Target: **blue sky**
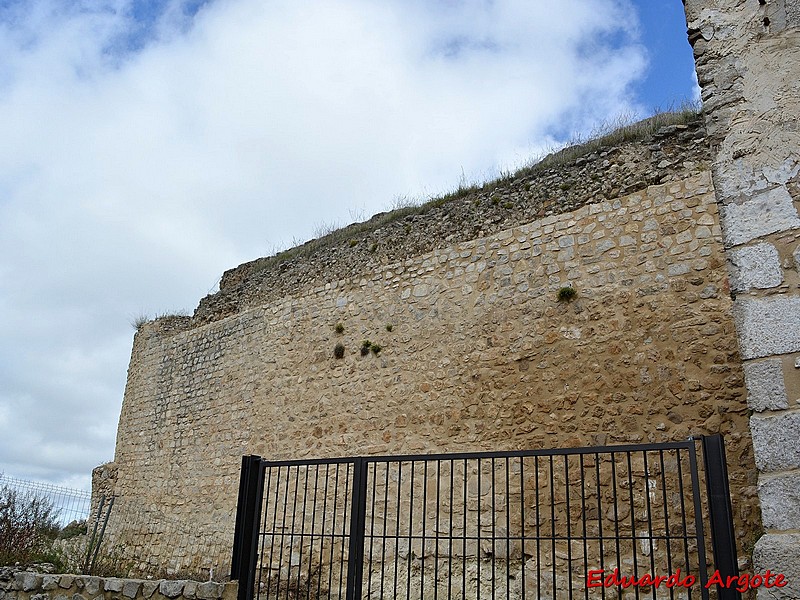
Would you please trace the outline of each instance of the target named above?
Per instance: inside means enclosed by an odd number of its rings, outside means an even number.
[[[422,198],[457,187],[463,176],[472,181],[492,177],[621,115],[638,117],[697,96],[680,0],[562,0],[555,2],[524,0],[81,0],[0,1],[0,277],[0,470],[11,476],[86,487],[92,467],[113,458],[115,436],[136,316],[192,309],[215,286],[224,270],[314,236],[316,230],[386,210],[401,197]]]

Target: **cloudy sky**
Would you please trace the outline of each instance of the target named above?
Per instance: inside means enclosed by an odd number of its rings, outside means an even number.
[[[323,224],[346,223],[388,208],[397,196],[424,197],[454,188],[462,177],[481,180],[622,114],[639,116],[694,96],[696,89],[681,0],[0,0],[0,472],[17,477],[87,488],[92,467],[113,458],[115,436],[136,316],[191,309],[214,288],[223,270],[313,236]]]

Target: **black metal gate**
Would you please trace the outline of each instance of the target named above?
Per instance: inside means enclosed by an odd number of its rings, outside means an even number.
[[[231,577],[239,580],[239,600],[318,598],[372,599],[531,598],[708,598],[709,563],[724,577],[738,574],[725,458],[721,435],[683,442],[548,450],[271,461],[255,456],[243,457]],[[696,443],[701,443],[706,470],[697,469]],[[739,598],[734,589],[718,589],[719,599]],[[707,528],[713,550],[707,554]]]

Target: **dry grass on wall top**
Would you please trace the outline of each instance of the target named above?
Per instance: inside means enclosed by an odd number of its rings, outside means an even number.
[[[422,254],[453,243],[488,236],[515,225],[574,210],[586,204],[610,200],[656,185],[680,180],[708,169],[709,151],[698,112],[685,111],[662,115],[616,130],[582,146],[561,151],[517,172],[480,185],[461,186],[454,192],[421,204],[410,202],[389,213],[378,214],[368,221],[354,224],[272,257],[258,259],[229,270],[221,278],[220,291],[201,300],[187,328],[223,318],[248,307],[272,301],[322,283],[346,279],[356,273],[370,272],[379,266]]]

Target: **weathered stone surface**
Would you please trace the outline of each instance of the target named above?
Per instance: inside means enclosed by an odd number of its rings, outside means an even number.
[[[800,295],[789,297],[749,298],[739,297],[734,304],[734,312],[742,357],[746,359],[765,357],[770,355],[785,354],[800,351]]]
[[[82,578],[84,584],[84,588],[87,595],[93,596],[97,595],[101,591],[103,580],[98,577],[86,576]]]
[[[59,588],[59,576],[55,575],[51,575],[47,574],[42,576],[42,580],[41,589],[45,591],[49,591]]]
[[[235,582],[227,582],[223,584],[222,600],[235,600],[238,596],[238,583],[234,581]]]
[[[186,581],[184,580],[165,580],[160,582],[158,589],[160,593],[168,598],[176,598],[182,594]]]
[[[800,444],[797,444],[797,437],[800,430],[800,412],[785,412],[770,416],[754,415],[750,418],[750,423],[754,448],[756,465],[763,472],[800,468]]]
[[[31,595],[30,600],[50,600],[50,595],[47,593],[38,593],[40,594],[35,594]]]
[[[183,597],[189,600],[194,600],[197,596],[196,597],[197,588],[200,582],[192,581],[186,581],[182,594]]]
[[[66,589],[70,588],[75,582],[75,577],[71,575],[60,575],[58,584],[60,588]]]
[[[726,246],[735,246],[768,234],[791,229],[800,228],[800,218],[793,204],[792,199],[785,187],[778,187],[759,193],[751,199],[739,204],[729,204],[720,209]]]
[[[755,244],[755,245],[736,248],[730,251],[729,255],[731,262],[731,287],[734,291],[743,292],[752,288],[765,289],[775,287],[781,284],[783,280],[783,275],[777,250],[773,245],[766,243]]]
[[[765,528],[781,530],[800,529],[800,471],[771,475],[762,475],[759,479],[758,491],[762,507],[763,524]]]
[[[223,588],[222,584],[211,582],[207,582],[199,585],[197,589],[197,597],[203,600],[217,600],[222,597]]]
[[[38,589],[40,588],[42,581],[42,576],[35,573],[25,572],[19,573],[19,572],[14,575],[14,589],[27,592]]]
[[[112,592],[121,592],[123,588],[124,582],[123,580],[116,578],[107,578],[104,582],[103,587],[105,591]]]
[[[745,379],[747,387],[747,401],[750,409],[759,412],[766,410],[779,410],[788,408],[788,402],[781,359],[769,359],[745,363],[744,367]]]
[[[141,581],[135,580],[124,580],[122,591],[123,596],[131,599],[136,597],[138,593],[141,586]]]
[[[159,586],[160,582],[156,581],[144,581],[142,584],[142,596],[145,598],[150,598]]]
[[[790,600],[800,598],[800,561],[798,561],[798,548],[800,548],[800,533],[790,534],[766,534],[761,537],[756,544],[753,553],[754,571],[763,573],[768,569],[774,573],[782,573],[788,583],[786,587],[779,589],[771,589],[759,588],[757,596],[758,600]]]

